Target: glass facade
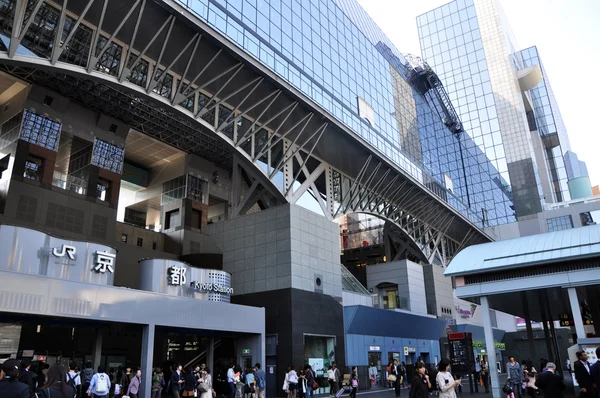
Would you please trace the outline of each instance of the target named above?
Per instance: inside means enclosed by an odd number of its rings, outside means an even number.
[[[406,60],[359,5],[355,0],[306,0],[177,0],[183,5],[326,109],[330,113],[434,192],[479,225],[492,225],[514,221],[511,196],[505,175],[506,167],[500,141],[491,147],[499,153],[490,161],[473,137],[484,140],[479,132],[455,136],[445,126],[427,98],[417,93],[406,80]],[[498,129],[492,109],[485,125],[477,127],[490,133]],[[452,181],[452,192],[446,188],[447,177]],[[488,90],[481,101],[492,100]],[[486,82],[484,70],[478,78]]]
[[[561,216],[547,219],[547,224],[548,232],[552,232],[557,231],[573,228],[573,223],[571,215]]]
[[[567,183],[568,179],[564,156],[570,148],[567,132],[547,76],[537,50],[535,46],[515,53],[515,57],[522,67],[527,67],[538,65],[542,69],[543,78],[541,82],[529,91],[533,104],[533,111],[536,128],[546,146],[546,159],[552,182],[555,198],[553,198],[555,202],[567,201],[571,199]]]

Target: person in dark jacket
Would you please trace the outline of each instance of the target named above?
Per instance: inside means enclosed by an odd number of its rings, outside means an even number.
[[[581,391],[580,398],[596,398],[595,389],[593,383],[593,378],[591,374],[591,366],[588,362],[588,357],[586,351],[579,351],[576,353],[578,360],[574,365],[575,377]]]
[[[191,366],[187,368],[185,373],[183,377],[184,382],[183,385],[183,397],[194,397],[194,390],[196,389],[197,379],[193,371],[193,369]]]
[[[41,397],[44,398],[75,398],[76,392],[74,388],[67,384],[65,380],[66,371],[63,365],[56,363],[50,367],[47,373],[45,385],[40,389]]]
[[[184,376],[182,370],[182,365],[178,364],[175,369],[171,376],[170,381],[170,385],[174,398],[180,398],[180,392],[182,388],[184,381]]]
[[[94,371],[93,366],[91,361],[87,361],[84,368],[81,372],[80,377],[82,385],[82,387],[80,393],[81,398],[87,397],[87,392],[89,388],[92,378],[95,372]]]
[[[29,386],[30,393],[30,397],[33,398],[35,397],[35,393],[36,387],[35,379],[37,379],[37,375],[30,370],[31,364],[29,360],[23,360],[21,363],[21,370],[19,374],[19,381]]]
[[[428,398],[431,385],[429,377],[426,373],[426,368],[424,362],[418,362],[415,367],[415,372],[410,389],[409,396],[411,398]]]
[[[30,398],[30,391],[28,385],[19,381],[18,379],[19,371],[19,361],[10,359],[4,362],[0,369],[0,397],[5,398]]]
[[[546,365],[546,372],[540,374],[535,382],[536,387],[542,390],[544,394],[544,398],[562,398],[566,386],[563,380],[559,375],[555,374],[556,366],[553,362],[548,362]]]

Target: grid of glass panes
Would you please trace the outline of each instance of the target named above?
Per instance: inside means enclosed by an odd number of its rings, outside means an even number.
[[[104,52],[98,61],[96,69],[102,72],[115,76],[118,74],[121,60],[122,52],[122,47],[113,41],[108,44],[108,39],[103,36],[99,36],[96,47],[96,55],[97,57],[107,44],[109,46]]]
[[[23,119],[21,127],[20,139],[43,147],[57,152],[61,128],[61,123],[57,122],[45,116],[35,113],[28,109],[24,109]]]
[[[21,45],[37,55],[45,58],[50,59],[53,45],[56,28],[58,24],[60,14],[58,10],[43,2],[39,9],[24,36]],[[25,13],[25,20],[28,20],[35,8],[36,2],[30,1]]]
[[[417,17],[417,22],[422,52],[425,59],[434,69],[442,81],[463,123],[465,129],[502,175],[505,181],[509,181],[507,165],[496,111],[496,107],[473,0],[457,0]]]
[[[186,197],[196,201],[203,202],[204,198],[203,191],[204,181],[194,176],[188,174],[187,180]]]
[[[69,42],[64,49],[59,59],[61,61],[85,67],[87,64],[92,37],[92,30],[83,24],[80,24]],[[76,20],[66,15],[64,27],[62,34],[62,42],[64,43],[76,23]]]
[[[132,83],[142,87],[146,87],[147,77],[149,67],[149,63],[144,59],[140,59],[137,63],[135,67],[131,71],[128,80]],[[128,60],[127,67],[130,68],[138,57],[139,56],[135,54],[131,54]]]
[[[172,93],[173,83],[173,76],[167,73],[164,78],[160,79],[164,71],[159,68],[156,73],[155,80],[159,80],[156,86],[153,90],[153,92],[158,94],[166,98],[170,98]]]
[[[99,139],[95,137],[91,163],[97,166],[121,175],[124,156],[124,149],[118,146]]]
[[[539,133],[542,137],[556,133],[559,137],[559,144],[553,148],[546,150],[546,155],[548,166],[551,176],[554,190],[555,199],[557,202],[570,200],[570,195],[567,183],[568,177],[564,161],[563,155],[570,147],[568,136],[557,105],[553,97],[548,77],[544,69],[536,47],[534,46],[519,52],[515,54],[523,64],[524,67],[539,65],[542,70],[543,77],[541,82],[529,91],[532,100],[536,126]]]
[[[548,232],[552,232],[557,231],[569,229],[573,228],[573,224],[571,215],[562,216],[558,217],[550,218],[546,220],[547,222]]]
[[[213,284],[227,288],[231,288],[231,277],[228,273],[220,271],[214,272],[208,272],[208,283]],[[212,291],[208,293],[208,300],[213,301],[224,302],[229,303],[231,295],[224,293],[216,293]]]
[[[163,183],[162,188],[161,205],[180,199],[184,198],[186,193],[186,176],[184,175],[179,177],[172,179]]]

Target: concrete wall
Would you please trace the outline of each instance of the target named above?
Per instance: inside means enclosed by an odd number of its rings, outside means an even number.
[[[443,276],[445,270],[443,267],[435,265],[423,265],[423,269],[425,285],[428,313],[440,317],[451,317],[454,313],[453,308],[453,291],[451,278]]]
[[[321,293],[335,297],[342,298],[338,225],[302,207],[287,204],[281,206],[206,226],[204,231],[212,237],[223,253],[223,269],[232,274],[234,294],[244,294],[290,288]],[[317,282],[317,277],[320,281],[320,287]]]
[[[422,314],[427,314],[427,305],[424,275],[422,266],[407,260],[390,262],[378,264],[367,267],[367,281],[369,289],[377,290],[377,286],[381,283],[392,283],[398,285],[398,294],[401,299],[404,298],[408,300],[410,312]]]

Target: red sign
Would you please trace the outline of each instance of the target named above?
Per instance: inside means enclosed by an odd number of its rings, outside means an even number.
[[[470,333],[452,333],[448,334],[448,339],[451,340],[461,340],[467,338],[469,339],[472,338],[472,334]]]

